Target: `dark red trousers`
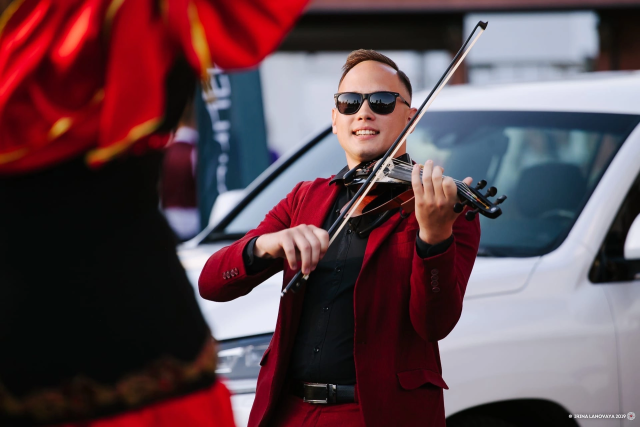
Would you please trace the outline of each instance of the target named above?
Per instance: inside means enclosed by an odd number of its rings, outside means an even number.
[[[276,410],[276,413],[270,425],[272,427],[363,427],[365,426],[360,409],[359,403],[329,404],[331,405],[304,403],[302,398],[289,394],[285,394],[281,399]]]

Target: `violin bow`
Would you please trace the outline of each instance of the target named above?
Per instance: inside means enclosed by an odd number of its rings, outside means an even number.
[[[446,84],[486,29],[488,22],[479,21],[432,90],[421,105],[416,113],[384,155],[377,163],[372,172],[363,183],[328,231],[331,238],[328,245],[332,243],[349,220],[357,207],[365,198],[378,179],[382,178],[384,167],[392,162],[395,155],[405,141],[407,137],[415,128],[420,120],[426,112],[442,89]],[[309,274],[303,276],[300,270],[291,280],[281,293],[282,298],[289,290],[296,291],[308,280]]]

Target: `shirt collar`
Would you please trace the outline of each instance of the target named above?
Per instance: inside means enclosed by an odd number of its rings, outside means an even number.
[[[329,185],[333,184],[332,183],[340,181],[340,183],[343,183],[343,178],[346,173],[350,170],[348,166],[349,165],[345,166],[330,180]],[[408,152],[396,158],[399,160],[404,161],[408,163],[412,163],[412,160]]]

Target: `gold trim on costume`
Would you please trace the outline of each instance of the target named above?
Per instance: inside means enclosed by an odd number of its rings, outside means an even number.
[[[192,385],[208,378],[215,378],[216,347],[212,338],[208,337],[202,348],[192,361],[183,362],[171,357],[163,357],[152,361],[139,371],[126,374],[113,384],[102,384],[88,377],[81,375],[65,380],[63,385],[57,388],[40,389],[20,398],[13,396],[0,381],[0,413],[11,417],[46,422],[51,422],[70,417],[92,417],[100,415],[114,405],[125,408],[132,408],[181,393]]]
[[[62,117],[55,122],[51,128],[48,134],[48,140],[51,141],[57,138],[66,132],[71,126],[73,122],[72,118],[68,117]]]
[[[161,15],[165,23],[169,22],[168,21],[169,15],[169,7],[168,0],[159,0]]]
[[[94,95],[90,102],[91,104],[95,104],[100,102],[104,99],[105,93],[104,89],[99,89]]]
[[[25,156],[29,150],[25,147],[9,152],[5,153],[0,153],[0,164],[4,164],[12,162],[21,158]]]
[[[192,46],[200,62],[200,68],[201,79],[205,79],[208,78],[208,69],[212,67],[212,61],[206,37],[204,28],[199,18],[197,8],[193,2],[189,2],[188,9],[188,15],[191,26],[191,36]]]
[[[24,0],[15,0],[7,6],[5,10],[0,16],[0,38],[2,37],[2,33],[7,23],[11,17],[18,9],[24,2]]]
[[[104,30],[105,37],[108,37],[110,34],[113,20],[118,11],[123,4],[125,0],[112,0],[108,7],[105,15]]]
[[[105,162],[127,150],[128,147],[140,139],[154,132],[161,123],[161,118],[155,118],[136,126],[131,129],[126,137],[120,141],[112,145],[105,147],[95,149],[88,152],[86,158],[87,163],[91,165]]]

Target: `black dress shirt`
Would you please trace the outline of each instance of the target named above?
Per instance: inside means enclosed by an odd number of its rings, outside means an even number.
[[[292,378],[304,381],[337,384],[356,384],[355,364],[353,358],[354,340],[354,322],[353,301],[354,287],[362,266],[369,233],[361,237],[358,233],[378,217],[365,216],[350,219],[349,224],[342,229],[307,281],[301,318],[291,357],[289,374]],[[322,227],[327,231],[339,215],[341,209],[355,193],[355,189],[344,185],[342,178],[349,168],[345,167],[330,181],[329,185],[341,185],[342,187],[331,210],[325,219]],[[254,274],[268,267],[273,260],[255,257],[253,253],[256,237],[247,244],[243,253],[245,268],[248,274]],[[429,245],[416,235],[416,249],[419,256],[426,258],[446,251],[452,242],[453,237],[435,245]]]

